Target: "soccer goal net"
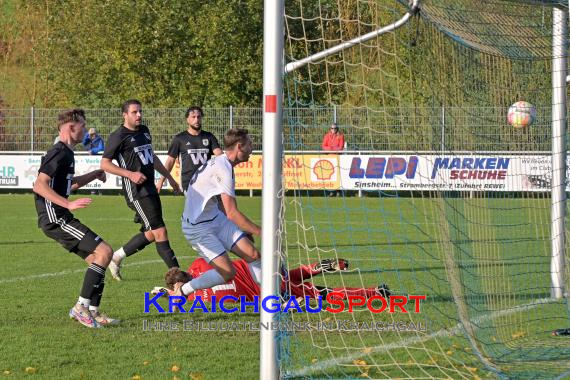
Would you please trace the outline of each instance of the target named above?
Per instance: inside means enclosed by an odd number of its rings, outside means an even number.
[[[397,308],[378,313],[363,305],[349,312],[347,296],[343,312],[282,312],[281,321],[298,323],[280,331],[277,340],[280,373],[283,378],[483,378],[491,376],[553,378],[570,373],[570,346],[568,338],[551,336],[551,330],[570,326],[566,292],[568,285],[565,232],[566,157],[565,120],[566,99],[555,88],[565,88],[566,43],[568,3],[564,1],[499,1],[453,0],[421,1],[416,9],[404,1],[387,0],[305,1],[285,1],[285,58],[283,126],[283,223],[280,233],[284,267],[297,276],[282,293],[285,301],[300,288],[307,294],[335,291],[371,296],[384,283],[393,296],[426,295],[418,314],[409,301],[406,314]],[[323,136],[328,133],[345,137],[342,151],[323,151]],[[325,259],[348,260],[348,269],[325,271],[310,265]],[[522,100],[524,108],[509,107]],[[371,306],[379,309],[383,304],[375,300]],[[334,122],[340,131],[330,131]]]

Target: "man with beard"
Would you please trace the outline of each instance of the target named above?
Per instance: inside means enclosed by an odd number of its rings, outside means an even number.
[[[235,191],[234,167],[248,161],[253,149],[253,144],[246,129],[230,129],[224,136],[224,154],[213,157],[197,169],[190,181],[186,194],[185,206],[182,218],[182,230],[188,242],[213,269],[208,270],[198,278],[175,284],[174,288],[177,295],[188,295],[199,289],[204,289],[223,284],[233,279],[237,271],[227,253],[232,252],[244,260],[255,282],[261,283],[261,255],[253,244],[253,235],[261,236],[261,227],[250,219],[238,208]]]
[[[168,157],[163,165],[170,173],[177,158],[181,165],[181,180],[182,190],[186,192],[191,179],[196,170],[202,165],[206,163],[213,155],[218,156],[222,154],[222,150],[217,139],[212,133],[202,130],[201,124],[203,116],[203,112],[201,108],[197,106],[190,106],[185,115],[188,126],[187,130],[180,133],[175,136],[168,151]],[[157,189],[160,193],[166,177],[162,176],[157,184]]]
[[[142,124],[142,105],[137,99],[130,99],[123,104],[122,109],[124,122],[119,128],[110,134],[101,162],[101,168],[107,172],[122,177],[122,184],[127,204],[137,215],[136,221],[142,224],[140,232],[134,236],[114,254],[109,266],[110,271],[114,279],[121,281],[122,277],[120,270],[121,264],[125,258],[134,254],[155,241],[156,251],[169,268],[180,266],[170,245],[167,230],[164,222],[161,201],[154,182],[154,174],[155,170],[171,181],[175,192],[180,193],[178,185],[153,151],[152,137],[148,127]]]

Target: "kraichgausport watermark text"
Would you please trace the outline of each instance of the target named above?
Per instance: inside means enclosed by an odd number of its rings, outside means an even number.
[[[345,320],[309,322],[276,321],[265,323],[260,322],[242,321],[229,322],[223,321],[197,321],[193,320],[173,321],[153,321],[144,319],[143,322],[143,331],[258,331],[262,330],[283,331],[356,331],[360,332],[367,331],[387,331],[412,332],[427,331],[427,322],[406,322],[402,321],[398,322],[393,321],[389,322],[384,321],[376,322],[356,322],[353,320]]]
[[[194,313],[198,311],[204,313],[247,313],[246,307],[253,307],[253,313],[259,313],[260,308],[269,313],[275,313],[293,311],[299,312],[316,313],[323,311],[336,314],[346,310],[352,314],[355,307],[364,307],[373,313],[421,313],[421,301],[426,301],[426,295],[390,295],[387,299],[379,295],[366,298],[362,296],[350,295],[346,297],[340,292],[331,292],[325,298],[328,304],[323,307],[323,298],[319,296],[315,298],[316,305],[311,305],[311,297],[305,296],[303,300],[306,307],[302,308],[297,297],[290,297],[287,301],[275,296],[268,296],[264,298],[257,296],[251,301],[247,300],[246,296],[225,296],[218,300],[215,295],[211,297],[211,301],[208,306],[198,295],[191,302],[182,296],[168,296],[168,308],[164,308],[157,302],[165,293],[150,294],[146,291],[144,302],[144,313],[149,313],[151,309],[155,309],[158,313]]]

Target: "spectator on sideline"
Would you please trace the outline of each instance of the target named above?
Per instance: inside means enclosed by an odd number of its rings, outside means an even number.
[[[344,134],[341,133],[337,124],[332,122],[330,129],[324,136],[322,144],[322,149],[326,151],[342,151],[345,146],[345,141]],[[330,197],[336,195],[337,197],[341,195],[340,191],[330,191],[327,193]]]
[[[179,158],[181,167],[181,180],[182,190],[186,192],[191,179],[197,169],[208,161],[213,155],[218,156],[223,153],[221,148],[217,139],[212,133],[202,130],[201,122],[203,117],[203,110],[198,106],[192,106],[187,109],[185,116],[188,126],[187,130],[175,135],[168,151],[168,156],[164,164],[165,168],[170,172],[174,166],[175,160]],[[162,176],[156,186],[159,193],[162,188],[166,177]]]
[[[86,148],[90,155],[95,155],[102,154],[104,150],[104,142],[102,138],[97,134],[95,128],[90,128],[88,132],[85,136],[81,144]],[[97,194],[101,195],[102,194],[100,190],[99,191],[95,190],[91,190],[91,194]]]
[[[59,140],[43,157],[33,189],[38,217],[38,224],[46,236],[56,241],[66,249],[83,259],[88,265],[78,301],[69,312],[69,316],[85,326],[93,328],[120,322],[99,312],[99,307],[104,287],[105,272],[113,253],[112,249],[103,239],[74,217],[71,211],[87,207],[91,202],[91,198],[80,198],[72,201],[68,199],[70,192],[96,179],[105,181],[106,177],[104,170],[97,170],[75,177],[75,161],[73,147],[82,140],[85,133],[85,114],[81,108],[65,111],[58,115]]]
[[[345,146],[345,140],[344,135],[340,132],[337,124],[333,123],[331,126],[329,131],[324,135],[322,145],[322,149],[326,151],[342,151]]]
[[[104,150],[104,142],[102,138],[97,134],[95,128],[90,128],[88,132],[85,136],[82,143],[89,152],[90,155],[95,155],[102,154]]]
[[[109,269],[114,279],[118,281],[123,280],[120,270],[122,262],[125,258],[134,254],[153,242],[159,255],[169,268],[179,266],[176,256],[170,245],[167,231],[163,218],[163,212],[160,198],[155,185],[154,176],[155,170],[166,177],[171,183],[176,194],[181,190],[176,182],[153,151],[152,138],[149,128],[142,124],[142,105],[138,100],[130,99],[122,105],[123,124],[109,136],[101,162],[101,168],[107,172],[122,177],[122,185],[128,207],[135,211],[136,215],[135,221],[142,224],[140,232],[134,236],[118,250],[114,252],[113,257],[109,265]]]

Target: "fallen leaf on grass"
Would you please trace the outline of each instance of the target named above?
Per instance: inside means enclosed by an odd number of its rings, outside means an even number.
[[[513,333],[512,336],[513,339],[516,339],[524,337],[526,335],[523,331],[520,331]]]
[[[355,359],[352,363],[355,365],[361,367],[358,369],[365,371],[364,374],[365,372],[367,377],[368,376],[368,372],[371,367],[371,366],[367,364],[367,362],[361,359]]]
[[[355,359],[353,362],[353,364],[359,366],[364,366],[368,364],[364,361],[365,360],[360,359]]]

